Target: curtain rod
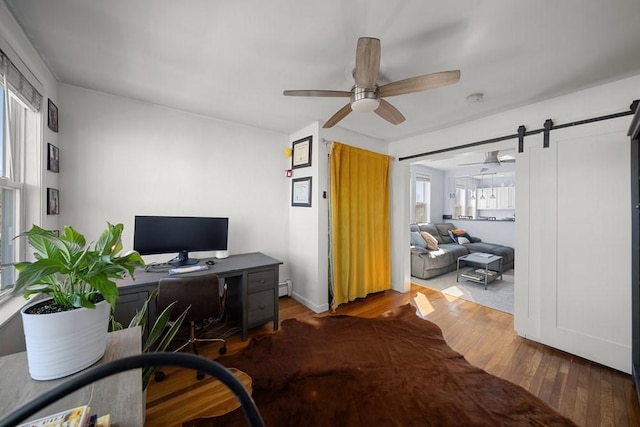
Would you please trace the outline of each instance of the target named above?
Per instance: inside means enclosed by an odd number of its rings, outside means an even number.
[[[416,154],[408,156],[400,157],[399,161],[409,160],[415,158],[463,149],[512,139],[519,139],[519,152],[523,152],[524,148],[523,145],[525,136],[530,136],[545,132],[544,147],[549,147],[549,133],[551,130],[571,127],[610,119],[622,117],[634,114],[640,102],[640,100],[634,100],[630,106],[629,110],[618,113],[586,119],[558,125],[554,125],[550,118],[546,120],[543,128],[527,131],[523,125],[520,126],[517,133],[498,137],[441,149]]]

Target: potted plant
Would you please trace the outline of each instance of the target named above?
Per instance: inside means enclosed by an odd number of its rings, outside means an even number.
[[[14,293],[24,292],[25,298],[37,292],[48,295],[47,299],[29,304],[21,310],[26,343],[29,371],[32,378],[38,380],[55,379],[75,373],[93,364],[104,355],[111,307],[115,307],[118,291],[115,279],[121,279],[127,273],[133,276],[136,267],[145,265],[142,259],[135,250],[121,256],[122,247],[121,236],[124,225],[107,223],[107,227],[96,242],[87,243],[84,236],[67,225],[60,236],[34,225],[30,230],[16,237],[27,237],[29,245],[34,249],[35,261],[14,264],[20,274],[14,286]]]

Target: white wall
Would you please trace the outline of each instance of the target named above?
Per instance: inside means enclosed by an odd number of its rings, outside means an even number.
[[[385,142],[367,137],[336,127],[328,129],[320,128],[320,123],[316,122],[288,136],[290,143],[312,135],[312,165],[309,167],[293,169],[293,178],[312,176],[312,207],[291,207],[289,215],[290,225],[289,247],[291,263],[293,267],[293,297],[297,300],[316,312],[323,312],[329,309],[329,228],[329,199],[330,195],[328,159],[331,142],[336,141],[349,145],[385,154],[387,145]],[[326,191],[326,198],[322,196]]]
[[[640,75],[505,112],[453,127],[391,143],[389,149],[392,155],[401,157],[515,133],[519,125],[525,125],[529,130],[541,128],[545,120],[551,118],[557,125],[629,110],[630,103],[639,97]],[[581,275],[564,275],[562,280],[569,281],[581,279],[580,286],[584,294],[593,295],[596,289],[603,299],[599,315],[609,316],[612,320],[607,323],[611,328],[623,333],[616,333],[616,346],[628,348],[628,360],[630,364],[630,306],[630,282],[625,280],[607,281],[607,292],[602,292],[603,281]],[[519,284],[533,272],[549,271],[550,266],[540,262],[544,257],[526,263],[522,256],[524,251],[518,248],[542,246],[536,240],[542,237],[547,229],[537,230],[519,214],[532,205],[538,210],[550,209],[546,204],[534,199],[525,202],[522,198],[526,192],[517,192],[518,217],[516,224],[516,274]],[[531,302],[531,296],[541,302],[540,280],[528,281],[526,291],[516,288],[516,303],[515,326],[519,334],[529,336],[527,331],[539,331],[545,307]],[[621,215],[622,223],[616,218],[599,218],[599,210],[584,209],[572,218],[571,229],[593,230],[594,225],[610,220],[624,229],[628,229],[627,215]],[[624,239],[615,249],[617,255],[614,264],[607,257],[607,268],[615,268],[624,273],[630,271],[630,247]],[[627,170],[631,167],[628,161],[620,162],[620,156],[608,156],[601,159],[597,173],[608,170],[622,169]],[[397,268],[408,266],[409,248],[404,242],[397,241],[392,250],[402,254],[397,261]],[[408,203],[394,203],[396,221],[409,222]],[[580,156],[564,156],[561,168],[580,170]],[[554,244],[565,249],[582,243],[578,241],[568,242],[563,240],[567,234],[559,230]],[[397,200],[401,200],[410,182],[401,180],[394,190],[398,193]],[[531,144],[541,144],[542,137],[525,137],[525,152]],[[629,182],[620,182],[618,190],[629,195],[629,200],[623,200],[623,204],[630,202]],[[406,270],[404,275],[393,275],[398,287],[406,286]],[[563,350],[588,357],[577,345]],[[520,184],[521,173],[525,172],[518,160],[517,189],[523,188]],[[629,115],[626,119],[618,119],[616,126],[623,128],[631,120]],[[631,367],[613,363],[608,365],[626,371]],[[563,289],[578,288],[571,283],[563,283]],[[542,163],[528,165],[531,169],[543,167]],[[545,182],[543,187],[556,186],[557,182]],[[560,315],[567,324],[566,317],[572,314],[564,312]],[[601,132],[599,127],[590,127],[595,134]],[[514,140],[508,143],[510,147],[516,147],[518,142]],[[601,348],[607,337],[599,337]],[[541,248],[542,253],[550,249],[547,245]],[[601,360],[601,364],[611,361]],[[617,301],[610,300],[614,296]]]
[[[282,279],[289,278],[288,217],[288,195],[284,170],[288,163],[283,153],[287,143],[287,136],[205,117],[73,86],[60,84],[60,138],[65,141],[60,150],[60,223],[72,225],[91,239],[97,238],[107,222],[124,223],[123,243],[125,248],[133,248],[134,215],[216,216],[229,217],[229,254],[259,251],[283,261],[280,272]],[[146,261],[166,261],[176,254],[145,256]],[[193,253],[191,257],[203,257],[208,253]]]
[[[320,176],[322,169],[321,165],[326,162],[325,148],[319,137],[319,124],[316,122],[288,136],[290,147],[294,141],[311,136],[312,140],[311,166],[302,168],[293,169],[292,178],[287,180],[289,189],[288,198],[289,237],[288,242],[292,266],[293,297],[297,300],[316,312],[326,311],[328,306],[327,272],[321,270],[322,260],[327,258],[326,245],[321,244],[323,237],[320,218],[327,207],[327,200],[321,198],[322,191],[326,191],[326,171],[324,177]],[[305,177],[312,177],[311,196],[311,207],[291,207],[291,179]]]

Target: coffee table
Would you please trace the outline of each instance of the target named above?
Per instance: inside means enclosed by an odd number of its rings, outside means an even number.
[[[474,282],[484,284],[485,291],[489,283],[498,278],[502,279],[503,258],[501,256],[478,252],[468,254],[458,257],[457,262],[457,276],[456,280],[458,283],[460,278]],[[464,261],[468,264],[475,267],[460,271],[460,261]]]

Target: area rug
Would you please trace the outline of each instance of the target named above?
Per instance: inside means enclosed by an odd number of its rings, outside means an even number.
[[[483,284],[461,279],[456,283],[456,271],[428,279],[422,279],[415,277],[411,277],[412,283],[434,290],[439,291],[446,295],[451,296],[469,301],[511,314],[514,312],[514,270],[510,269],[504,273],[502,280],[497,279],[490,283],[485,291]]]
[[[415,307],[407,304],[373,319],[336,315],[301,321],[291,319],[283,321],[279,331],[255,337],[243,351],[218,359],[223,365],[240,369],[253,378],[253,397],[267,426],[575,426],[573,422],[562,416],[544,402],[521,387],[492,375],[470,364],[447,345],[438,326],[417,316]],[[198,419],[185,423],[184,427],[221,426],[246,426],[246,419],[239,408],[225,416]]]

